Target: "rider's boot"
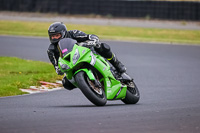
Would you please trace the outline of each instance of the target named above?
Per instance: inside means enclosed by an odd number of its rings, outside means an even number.
[[[126,67],[119,61],[115,55],[116,54],[112,54],[112,57],[108,59],[107,60],[115,67],[117,71],[121,74],[126,72]]]

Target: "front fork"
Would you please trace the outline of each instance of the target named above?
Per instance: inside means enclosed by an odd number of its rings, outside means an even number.
[[[89,70],[85,68],[81,69],[78,69],[80,70],[76,71],[74,75],[81,71],[84,71],[86,73],[90,80],[94,82],[95,86],[96,87],[100,87],[98,88],[102,87],[100,82],[96,79],[92,71],[93,70]]]

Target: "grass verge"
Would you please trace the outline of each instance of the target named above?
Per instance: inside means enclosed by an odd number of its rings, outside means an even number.
[[[21,88],[27,88],[31,86],[36,86],[40,85],[39,81],[48,81],[55,82],[56,79],[61,79],[61,76],[59,76],[56,74],[54,69],[51,64],[43,62],[37,61],[26,60],[14,57],[0,57],[0,97],[9,96],[26,94],[26,93],[19,90]]]
[[[125,27],[113,26],[87,25],[67,24],[68,30],[77,29],[89,34],[94,34],[98,35],[101,39],[125,40],[132,41],[155,42],[179,43],[192,44],[200,44],[200,31],[198,30],[187,30],[167,29],[145,28]],[[51,23],[45,22],[38,22],[20,21],[16,21],[0,20],[0,35],[13,35],[34,36],[39,36],[48,37],[47,29]]]

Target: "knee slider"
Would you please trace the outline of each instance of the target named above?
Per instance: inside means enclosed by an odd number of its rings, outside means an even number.
[[[63,87],[68,90],[71,90],[75,88],[75,87],[72,83],[71,84],[65,76],[64,76],[62,80]]]
[[[102,43],[101,47],[102,45],[102,49],[103,53],[102,51],[102,56],[104,56],[106,58],[111,58],[112,57],[112,53],[109,45],[104,43]]]

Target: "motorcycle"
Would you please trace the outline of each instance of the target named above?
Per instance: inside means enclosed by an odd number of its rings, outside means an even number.
[[[80,89],[87,99],[97,106],[104,106],[107,102],[107,100],[122,100],[126,104],[136,104],[140,98],[140,94],[138,89],[133,79],[127,73],[119,74],[113,66],[104,58],[95,51],[93,47],[89,46],[86,42],[78,44],[77,41],[70,38],[66,38],[61,40],[58,44],[58,48],[60,52],[60,56],[58,62],[59,67],[62,72],[66,74],[67,79],[75,86]]]

